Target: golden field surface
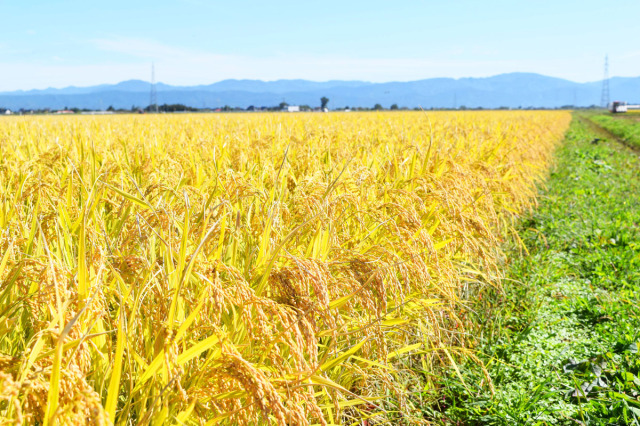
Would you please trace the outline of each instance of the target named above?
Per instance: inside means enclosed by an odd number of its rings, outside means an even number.
[[[500,240],[510,232],[514,217],[535,205],[536,183],[545,177],[554,149],[570,123],[569,112],[504,111],[500,112],[404,112],[304,114],[213,114],[77,117],[9,117],[0,119],[0,423],[83,424],[347,424],[370,417],[369,424],[391,416],[408,422],[414,408],[405,394],[432,388],[427,374],[473,352],[465,340],[465,304],[479,285],[500,285],[501,268]]]

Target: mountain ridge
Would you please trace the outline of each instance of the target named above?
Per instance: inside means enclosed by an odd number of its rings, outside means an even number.
[[[534,73],[517,72],[501,74],[489,77],[433,78],[402,82],[395,81],[378,83],[355,80],[333,80],[322,82],[298,79],[268,81],[245,79],[228,79],[209,84],[182,86],[156,83],[158,104],[183,104],[198,108],[214,108],[226,105],[244,108],[251,106],[274,106],[284,101],[293,104],[317,106],[321,97],[325,96],[330,99],[329,108],[358,107],[370,107],[378,103],[385,107],[395,104],[412,108],[453,108],[464,106],[469,108],[528,107],[554,108],[567,105],[588,106],[599,103],[602,81],[581,83]],[[126,80],[115,84],[106,84],[84,87],[71,86],[67,87],[0,92],[0,107],[12,109],[33,109],[74,107],[91,109],[143,107],[148,106],[151,83],[141,80]],[[610,79],[611,94],[622,100],[640,100],[640,77],[614,77]]]

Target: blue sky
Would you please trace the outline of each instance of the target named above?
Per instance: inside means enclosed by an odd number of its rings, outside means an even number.
[[[252,1],[238,0],[108,1],[0,0],[0,91],[113,83],[129,79],[150,80],[151,61],[155,62],[157,81],[181,85],[206,84],[229,78],[245,78],[269,80],[299,78],[321,81],[336,79],[379,81],[404,81],[435,77],[481,77],[516,71],[535,72],[582,82],[602,79],[604,55],[609,54],[611,75],[640,76],[640,47],[633,33],[638,27],[640,1],[487,0],[413,1],[396,0]]]

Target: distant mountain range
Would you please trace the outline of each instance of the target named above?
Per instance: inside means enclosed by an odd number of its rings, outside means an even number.
[[[554,108],[567,105],[588,106],[600,103],[602,82],[578,83],[567,80],[530,73],[511,73],[483,78],[436,78],[406,82],[375,83],[360,81],[337,81],[317,82],[305,80],[285,80],[271,81],[249,80],[226,80],[208,85],[188,86],[174,86],[161,83],[156,84],[158,104],[181,104],[198,108],[213,108],[226,106],[246,108],[250,106],[274,106],[284,101],[291,105],[301,105],[318,106],[322,96],[330,99],[329,108],[356,107],[373,107],[377,102],[386,108],[395,103],[401,107],[448,108],[465,106],[469,108],[530,107]],[[84,87],[5,92],[0,92],[0,108],[19,109],[61,109],[67,107],[94,109],[144,107],[149,104],[151,84],[147,81],[130,80],[121,83]],[[640,101],[640,77],[615,77],[610,80],[611,98],[628,101]]]

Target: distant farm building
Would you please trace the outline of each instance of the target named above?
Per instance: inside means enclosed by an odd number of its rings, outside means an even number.
[[[628,104],[627,102],[621,101],[613,101],[615,102],[611,102],[608,106],[609,111],[613,113],[625,113],[630,110],[640,110],[640,104]]]
[[[290,112],[300,112],[300,106],[293,106],[289,105],[291,106],[287,106],[287,111]]]

